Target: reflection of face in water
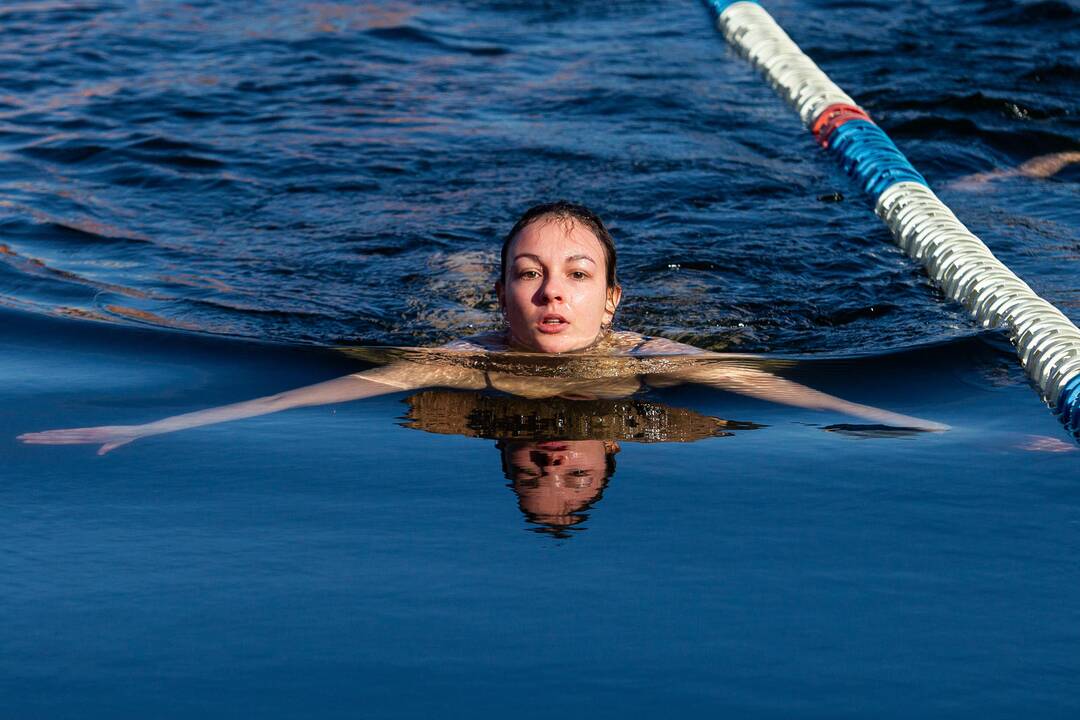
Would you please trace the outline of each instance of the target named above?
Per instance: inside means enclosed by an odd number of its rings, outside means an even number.
[[[550,441],[500,441],[497,445],[501,452],[504,473],[518,497],[519,506],[530,522],[540,525],[539,532],[549,532],[558,537],[566,537],[566,528],[588,519],[585,511],[602,496],[602,492],[615,469],[614,455],[620,450],[618,444],[612,441],[590,440],[554,440]]]
[[[531,529],[560,538],[569,537],[571,528],[587,519],[586,511],[598,501],[615,471],[615,454],[619,452],[619,443],[690,442],[705,439],[731,436],[734,431],[752,430],[762,426],[752,423],[726,420],[636,397],[608,400],[573,401],[561,397],[538,400],[482,393],[427,390],[406,398],[409,409],[401,425],[428,432],[497,440],[504,472],[528,521],[539,526]]]

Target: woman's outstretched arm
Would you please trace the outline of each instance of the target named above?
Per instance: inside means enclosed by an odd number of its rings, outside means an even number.
[[[482,373],[462,367],[439,367],[406,362],[392,364],[269,396],[174,416],[140,425],[107,426],[54,430],[22,434],[16,438],[27,444],[100,444],[99,455],[143,437],[273,413],[293,408],[338,403],[424,387],[443,386],[462,388],[483,387]]]
[[[948,425],[888,411],[877,407],[851,402],[805,386],[758,369],[734,365],[711,364],[680,369],[649,380],[649,384],[660,386],[681,382],[697,383],[767,401],[815,410],[828,410],[885,425],[931,431],[941,431],[950,429]]]

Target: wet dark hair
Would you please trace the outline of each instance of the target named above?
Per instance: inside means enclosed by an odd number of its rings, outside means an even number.
[[[570,220],[580,223],[590,230],[599,241],[604,251],[606,270],[606,285],[610,289],[618,285],[616,271],[616,252],[613,239],[603,222],[595,213],[582,205],[560,200],[531,207],[521,216],[503,240],[501,255],[501,266],[500,279],[505,280],[507,268],[507,255],[511,243],[518,233],[533,222],[543,219]]]

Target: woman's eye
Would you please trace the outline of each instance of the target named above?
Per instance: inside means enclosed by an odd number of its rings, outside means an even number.
[[[527,270],[520,272],[518,277],[522,279],[534,279],[539,277],[539,272],[535,270]]]
[[[588,273],[581,271],[575,271],[571,273],[571,277],[576,280],[583,280],[589,278]]]

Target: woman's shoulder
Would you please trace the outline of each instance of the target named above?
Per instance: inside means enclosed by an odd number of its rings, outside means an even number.
[[[442,345],[439,349],[457,351],[480,351],[493,352],[506,351],[510,348],[504,333],[492,332],[458,339]]]
[[[644,335],[639,333],[627,331],[613,331],[609,336],[610,346],[613,351],[619,353],[623,352],[633,355],[679,355],[696,354],[705,352],[699,348],[662,337]]]

